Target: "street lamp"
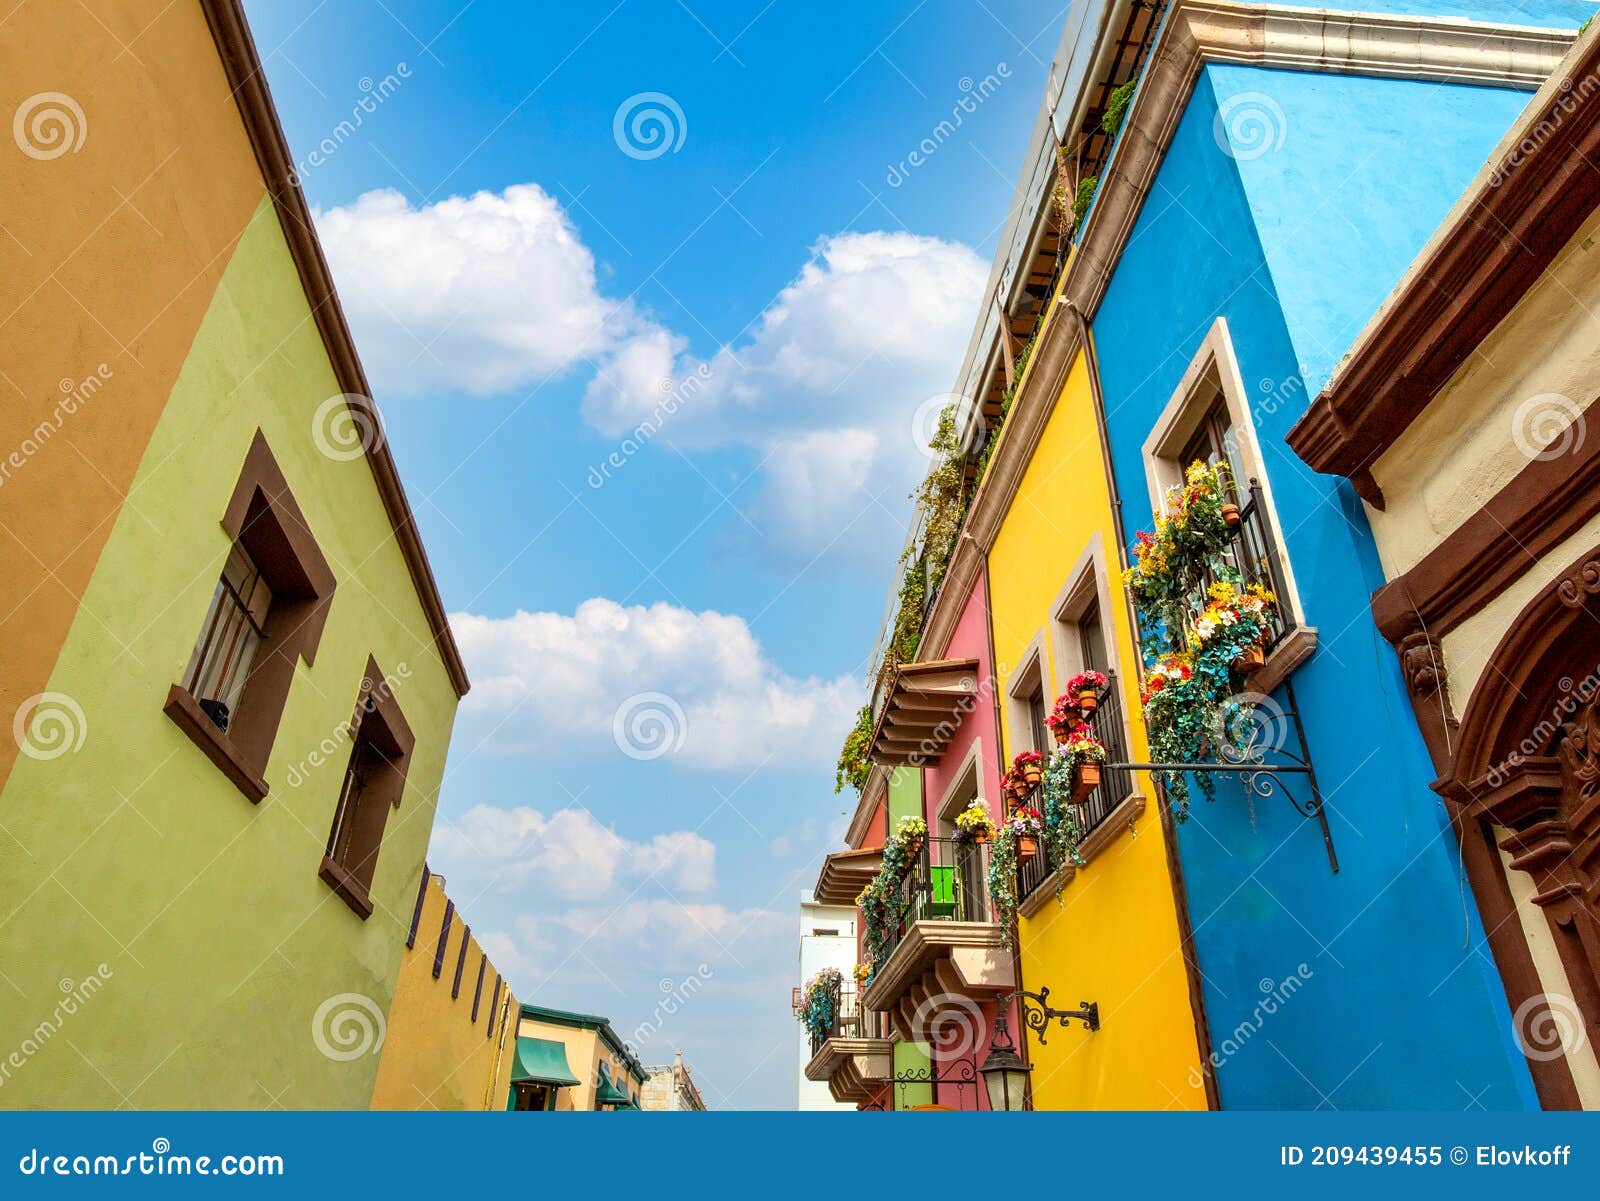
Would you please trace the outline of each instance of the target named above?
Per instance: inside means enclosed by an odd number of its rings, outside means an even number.
[[[983,1076],[992,1111],[1023,1111],[1027,1104],[1027,1087],[1031,1066],[1021,1059],[1009,1035],[1003,1009],[996,1013],[993,1039],[984,1063],[979,1072]]]

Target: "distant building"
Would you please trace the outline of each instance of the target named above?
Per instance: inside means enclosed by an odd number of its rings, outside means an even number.
[[[621,1111],[641,1109],[641,1093],[649,1075],[604,1017],[522,1004],[507,1108],[511,1110],[580,1111]]]
[[[641,1108],[650,1111],[704,1111],[707,1107],[679,1050],[670,1065],[646,1069],[649,1075],[641,1092]]]
[[[802,894],[799,917],[798,981],[802,984],[824,968],[835,967],[849,980],[857,958],[856,911],[853,907],[818,904],[810,891]],[[796,1023],[797,1064],[797,1108],[801,1110],[853,1110],[856,1106],[835,1102],[826,1081],[809,1081],[804,1070],[815,1052],[808,1030]]]

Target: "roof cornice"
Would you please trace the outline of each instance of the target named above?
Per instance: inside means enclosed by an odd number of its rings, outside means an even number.
[[[367,429],[381,429],[376,408],[305,199],[240,0],[200,0],[234,97],[334,371],[350,406]],[[386,439],[379,436],[365,454],[439,652],[458,697],[466,695],[470,684],[430,565]]]

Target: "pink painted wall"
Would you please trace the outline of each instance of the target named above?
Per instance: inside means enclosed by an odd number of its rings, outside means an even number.
[[[1000,767],[994,690],[996,685],[990,656],[985,573],[979,572],[946,647],[923,646],[918,656],[924,660],[977,658],[979,691],[972,711],[966,715],[938,764],[924,769],[924,815],[931,829],[936,829],[939,803],[960,773],[974,742],[981,739],[979,785],[980,793],[989,803],[992,816],[998,821],[1002,817],[997,780]]]

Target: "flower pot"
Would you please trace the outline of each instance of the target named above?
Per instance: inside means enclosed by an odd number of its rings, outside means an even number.
[[[1084,762],[1075,765],[1072,774],[1071,797],[1073,803],[1081,804],[1086,802],[1092,793],[1101,784],[1102,765],[1098,763]]]
[[[984,829],[978,829],[973,835],[972,841],[977,845],[983,845],[991,842],[991,836],[988,830]]]
[[[1086,715],[1094,712],[1098,706],[1098,688],[1081,688],[1077,693],[1075,698],[1080,712]]]
[[[1221,515],[1227,526],[1231,528],[1236,528],[1240,525],[1242,518],[1239,505],[1231,503],[1226,503],[1221,506]]]
[[[1023,779],[1030,789],[1039,785],[1042,779],[1042,766],[1035,764],[1029,764],[1022,767]]]
[[[1032,836],[1018,836],[1017,841],[1017,858],[1019,862],[1030,861],[1038,852],[1037,839]]]
[[[1249,676],[1264,666],[1264,650],[1258,643],[1242,653],[1233,661],[1232,666],[1235,671],[1242,676]]]
[[[916,858],[920,853],[924,844],[924,838],[921,836],[914,836],[906,840],[906,847],[909,858]]]
[[[1027,797],[1032,788],[1025,782],[1013,782],[1009,787],[1011,794],[1015,800],[1020,801]]]
[[[1052,732],[1057,745],[1064,745],[1070,739],[1070,731],[1066,726],[1060,727],[1053,727]]]

